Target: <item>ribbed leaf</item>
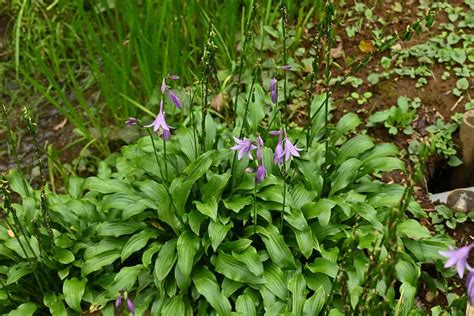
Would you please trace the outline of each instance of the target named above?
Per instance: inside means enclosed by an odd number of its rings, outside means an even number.
[[[82,312],[81,303],[80,305],[85,290],[86,282],[87,284],[87,279],[80,280],[76,278],[72,278],[64,281],[63,286],[63,290],[64,298],[67,304],[74,310],[78,312]]]
[[[275,295],[284,301],[287,299],[288,294],[287,285],[287,281],[285,273],[275,264],[272,264],[265,268],[264,275],[265,281],[266,279],[265,287]]]
[[[316,258],[314,262],[307,265],[309,270],[313,273],[323,273],[327,275],[332,278],[335,278],[338,272],[339,268],[336,262],[333,262],[327,259],[323,258]]]
[[[164,280],[171,270],[175,262],[177,257],[176,248],[177,240],[173,239],[165,243],[159,253],[157,258],[155,262],[154,273],[156,277],[160,282]]]
[[[219,246],[225,238],[228,232],[233,226],[233,222],[229,222],[229,223],[225,225],[220,222],[220,220],[214,221],[210,220],[208,228],[209,239],[210,237],[212,247],[215,252]]]
[[[374,147],[374,143],[370,137],[366,135],[359,135],[344,143],[341,147],[337,156],[335,163],[336,165],[340,165],[344,162],[348,160],[349,158],[353,158],[357,157],[362,153],[371,148]]]
[[[204,215],[209,216],[212,220],[216,221],[217,218],[218,206],[216,199],[212,197],[207,200],[203,202],[199,201],[194,201],[195,204],[198,211]]]
[[[144,230],[134,235],[129,239],[128,240],[124,246],[123,246],[121,254],[121,261],[124,262],[129,256],[145,247],[148,242],[149,238],[154,238],[158,235],[156,231],[150,230]]]
[[[211,272],[205,269],[201,269],[194,275],[193,280],[197,290],[200,294],[204,296],[211,306],[217,311],[219,315],[228,315],[231,311],[231,306],[229,300],[222,294],[214,276]]]
[[[370,224],[371,223],[374,228],[380,231],[384,230],[383,229],[383,225],[381,223],[377,218],[377,213],[375,209],[371,206],[369,204],[363,203],[357,203],[354,207],[355,211],[363,218],[367,220]]]
[[[177,243],[177,265],[182,273],[185,279],[189,279],[194,265],[194,258],[199,248],[200,244],[200,239],[190,231],[184,231],[179,237]]]
[[[112,221],[108,221],[102,223],[98,225],[96,229],[99,236],[110,236],[117,237],[134,233],[138,230],[146,228],[145,224],[136,222]]]
[[[273,262],[281,268],[294,268],[295,264],[294,257],[282,236],[276,227],[270,224],[265,228],[261,227],[257,227],[257,231],[260,235],[271,258]]]
[[[246,294],[242,294],[237,298],[236,303],[236,311],[246,316],[256,316],[256,312],[255,303],[250,296]]]
[[[289,279],[288,284],[288,288],[292,295],[291,297],[292,309],[292,315],[302,315],[303,309],[306,299],[304,292],[306,288],[306,284],[304,278],[300,273],[296,273],[293,277]]]
[[[251,284],[264,284],[264,279],[253,274],[245,265],[233,257],[223,253],[221,253],[217,256],[213,257],[213,263],[215,267],[216,271],[230,279],[236,281]]]
[[[319,314],[324,306],[325,300],[325,293],[323,287],[319,287],[315,292],[304,304],[303,313],[304,316],[308,316],[319,315]]]
[[[358,170],[362,163],[361,161],[355,158],[351,158],[348,160],[344,161],[335,173],[335,177],[331,183],[332,186],[329,195],[330,196],[345,188],[354,180],[358,173]]]
[[[264,269],[256,250],[254,247],[250,246],[245,250],[243,252],[239,253],[232,252],[232,256],[247,266],[248,269],[254,274],[259,277],[263,275],[263,273]]]

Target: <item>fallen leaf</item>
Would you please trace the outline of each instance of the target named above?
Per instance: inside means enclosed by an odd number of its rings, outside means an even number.
[[[331,56],[332,57],[335,59],[341,58],[341,57],[345,56],[345,55],[342,44],[343,43],[339,43],[337,47],[330,50]]]
[[[64,120],[60,122],[60,123],[53,127],[53,130],[56,131],[60,130],[66,125],[67,121],[67,120],[65,117]]]
[[[361,40],[358,46],[359,50],[364,53],[368,53],[373,51],[374,49],[374,47],[371,40]]]

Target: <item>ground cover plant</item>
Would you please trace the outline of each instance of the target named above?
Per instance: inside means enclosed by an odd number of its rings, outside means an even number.
[[[425,174],[424,165],[435,153],[458,165],[452,139],[458,125],[440,120],[426,128],[426,139],[414,139],[408,148],[411,159],[406,159],[394,143],[378,142],[369,132],[378,125],[389,134],[418,136],[417,122],[424,102],[414,96],[400,95],[382,111],[341,114],[337,90],[345,85],[366,90],[349,94],[360,110],[375,97],[366,83],[388,80],[399,71],[374,76],[366,81],[357,77],[377,54],[396,53],[402,63],[408,56],[392,48],[431,28],[437,11],[427,10],[399,32],[372,31],[373,41],[361,41],[357,49],[366,53],[361,59],[348,60],[349,72],[339,73],[338,35],[335,30],[343,14],[357,17],[354,25],[347,25],[342,29],[350,39],[363,30],[366,21],[383,24],[371,4],[354,4],[348,12],[330,2],[304,3],[299,10],[293,3],[229,3],[228,12],[242,11],[238,39],[239,52],[234,51],[232,27],[213,25],[212,11],[220,6],[211,1],[199,14],[207,21],[204,32],[195,33],[194,51],[184,51],[179,54],[200,54],[189,63],[152,55],[148,48],[150,37],[175,48],[163,52],[180,51],[179,40],[152,32],[143,35],[148,19],[140,20],[140,5],[125,11],[126,2],[117,2],[116,7],[90,7],[82,1],[78,21],[87,21],[84,62],[76,61],[77,55],[51,71],[48,61],[39,68],[45,77],[33,77],[29,70],[17,68],[38,91],[64,113],[90,148],[95,144],[96,159],[88,176],[80,177],[62,166],[39,142],[38,124],[28,105],[22,112],[22,121],[35,149],[40,181],[30,184],[23,171],[13,169],[1,177],[0,310],[11,315],[133,314],[138,315],[343,315],[347,314],[442,315],[463,315],[467,300],[458,289],[459,280],[448,279],[456,273],[442,267],[465,267],[470,246],[455,252],[445,252],[456,243],[446,232],[470,220],[473,214],[454,216],[451,209],[441,205],[429,214],[415,197]],[[20,166],[15,128],[9,117],[11,110],[4,106],[3,111],[10,152]],[[133,135],[126,145],[113,148],[107,120],[115,120],[121,130]],[[469,99],[469,87],[460,78],[452,94]],[[466,18],[465,12],[446,5],[423,8],[438,9]],[[30,62],[43,63],[41,49],[30,46]],[[61,171],[64,183],[61,188],[54,187],[54,170]],[[386,182],[387,174],[402,173],[404,181]],[[63,86],[55,76],[65,69],[68,75]],[[110,48],[116,44],[116,34],[122,46],[101,52],[100,43]],[[467,275],[467,292],[472,299],[472,274]],[[432,298],[445,295],[448,301],[430,305]],[[103,93],[91,105],[87,90],[93,93]],[[387,71],[392,66],[386,55],[380,60]],[[94,33],[97,27],[106,25],[114,31]],[[120,30],[122,17],[131,24]],[[66,94],[71,87],[78,102]],[[303,40],[310,34],[312,39],[306,47]],[[52,45],[46,54],[57,54]],[[468,45],[459,55],[470,53]],[[137,51],[121,50],[129,45]],[[124,104],[110,107],[118,99]],[[149,66],[148,61],[166,64]],[[420,89],[427,83],[417,80]],[[107,77],[116,70],[116,78]]]

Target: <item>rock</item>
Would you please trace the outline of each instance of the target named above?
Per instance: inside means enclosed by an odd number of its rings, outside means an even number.
[[[474,191],[469,189],[457,189],[450,192],[447,199],[447,205],[453,209],[460,212],[469,212],[474,210]]]

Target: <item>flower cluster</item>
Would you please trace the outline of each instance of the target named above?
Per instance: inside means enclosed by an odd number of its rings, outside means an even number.
[[[256,178],[257,183],[261,182],[266,176],[266,170],[263,164],[262,157],[262,151],[264,144],[263,139],[258,135],[256,142],[246,138],[241,139],[234,137],[235,143],[237,144],[230,148],[238,152],[237,156],[240,161],[245,155],[251,160],[253,160],[252,150],[256,150],[257,163]],[[295,157],[299,157],[299,152],[301,149],[297,147],[291,142],[286,134],[287,133],[282,130],[270,132],[270,135],[279,137],[277,144],[274,151],[274,162],[279,165],[283,165],[284,161],[288,161]]]
[[[297,147],[291,142],[286,134],[282,129],[278,131],[270,131],[270,135],[279,137],[277,145],[275,149],[274,156],[274,162],[277,164],[282,165],[284,161],[292,160],[292,157],[299,157],[299,152],[301,149]],[[284,146],[282,137],[284,134]]]
[[[130,314],[135,315],[135,307],[132,300],[128,297],[128,293],[124,290],[126,289],[122,289],[117,299],[116,298],[115,307],[119,309],[125,299],[127,306],[127,308]]]
[[[469,257],[470,251],[474,247],[474,243],[470,244],[470,245],[462,247],[458,249],[452,249],[445,251],[440,252],[440,254],[448,259],[445,264],[444,268],[449,268],[455,266],[458,274],[460,278],[462,278],[466,269],[468,270],[468,274],[466,284],[468,299],[471,305],[474,305],[474,269],[469,265],[467,261]]]

